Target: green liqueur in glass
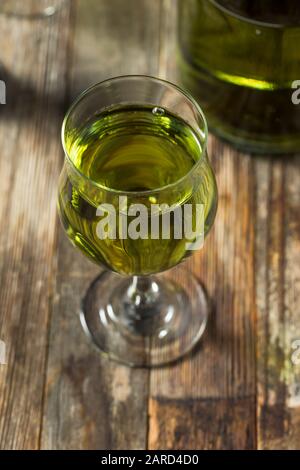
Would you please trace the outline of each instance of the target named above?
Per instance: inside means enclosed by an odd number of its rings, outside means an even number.
[[[181,118],[159,107],[127,105],[119,105],[103,111],[91,117],[81,128],[73,129],[66,136],[66,149],[73,164],[87,179],[76,176],[66,168],[61,175],[59,189],[59,208],[61,219],[69,238],[83,253],[96,262],[121,274],[147,274],[159,272],[170,268],[193,252],[186,249],[187,240],[183,237],[179,239],[174,239],[174,214],[170,214],[170,239],[163,239],[160,232],[160,239],[152,239],[150,233],[147,239],[119,239],[99,239],[97,232],[97,225],[101,218],[96,212],[97,207],[101,204],[105,197],[100,188],[110,188],[116,191],[128,192],[127,206],[134,196],[134,203],[142,203],[148,206],[160,202],[154,191],[177,182],[188,174],[198,161],[201,174],[201,183],[195,188],[193,180],[188,184],[176,185],[175,190],[169,189],[164,192],[164,203],[177,206],[200,203],[205,204],[205,234],[210,229],[215,215],[217,195],[214,176],[203,148],[203,138],[198,134]],[[158,223],[161,228],[162,213],[157,213]],[[93,181],[93,185],[89,186],[89,179]],[[100,186],[95,192],[95,184]],[[117,224],[121,223],[117,217]],[[149,196],[146,191],[151,191]]]
[[[252,151],[276,153],[294,152],[300,149],[300,105],[295,104],[292,100],[294,81],[300,80],[300,0],[287,0],[275,2],[274,0],[179,0],[179,52],[182,84],[198,98],[205,112],[210,126],[215,132],[244,149]]]

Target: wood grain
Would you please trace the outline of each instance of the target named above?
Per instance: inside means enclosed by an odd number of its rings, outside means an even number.
[[[7,85],[7,104],[1,107],[1,126],[0,130],[1,152],[0,166],[2,196],[0,202],[1,225],[0,242],[1,251],[0,278],[1,291],[0,296],[1,313],[0,336],[7,346],[7,366],[0,366],[0,449],[35,449],[39,447],[43,400],[49,319],[49,305],[52,295],[56,256],[56,202],[55,188],[61,162],[60,158],[59,129],[64,95],[69,14],[67,9],[62,9],[53,21],[37,21],[33,24],[27,20],[0,17],[1,41],[1,57],[6,71],[5,78]]]
[[[2,183],[0,249],[0,337],[7,345],[7,365],[0,365],[0,449],[254,449],[300,449],[300,365],[292,362],[293,342],[300,338],[299,304],[300,300],[300,156],[278,158],[252,157],[241,153],[214,137],[210,136],[208,149],[216,174],[219,190],[219,208],[215,224],[202,251],[189,260],[187,265],[206,286],[212,302],[212,310],[206,334],[193,354],[174,366],[151,371],[127,369],[102,358],[84,335],[77,315],[81,297],[98,270],[70,245],[58,223],[55,205],[57,180],[63,159],[59,137],[62,118],[70,101],[89,84],[117,75],[134,73],[151,74],[177,82],[176,63],[176,0],[71,0],[49,21],[34,21],[0,17],[2,69],[0,79],[5,79],[7,86],[7,106],[0,105],[1,179]]]
[[[60,230],[58,256],[58,274],[55,292],[57,302],[52,317],[49,361],[47,375],[47,383],[43,430],[42,447],[54,449],[108,449],[146,448],[147,427],[148,372],[144,370],[132,370],[108,361],[96,351],[85,337],[76,314],[80,305],[80,300],[87,286],[96,275],[99,269],[90,263],[74,250]],[[92,83],[120,74],[141,73],[156,74],[157,64],[159,38],[159,26],[156,21],[159,10],[159,4],[155,7],[151,1],[138,2],[134,0],[127,2],[116,0],[105,2],[90,0],[88,9],[85,1],[79,1],[77,5],[76,22],[72,63],[70,96],[74,96]]]
[[[250,156],[241,154],[211,136],[208,150],[216,175],[219,191],[219,206],[216,221],[201,253],[197,253],[188,262],[189,267],[206,286],[212,301],[212,311],[207,331],[196,353],[187,360],[171,368],[151,371],[150,386],[150,404],[149,445],[151,449],[192,448],[204,449],[209,448],[251,448],[255,447],[255,364],[255,311],[254,288],[254,221],[253,217],[254,197],[252,160]],[[172,82],[178,80],[174,63],[176,36],[174,15],[176,14],[175,1],[163,1],[161,25],[162,31],[160,53],[160,73]],[[177,425],[182,429],[181,438],[177,440],[176,435]],[[247,425],[241,421],[241,413],[247,416]],[[174,432],[165,432],[169,421]],[[216,421],[208,426],[208,420],[213,418],[215,412]],[[219,422],[223,423],[223,438]],[[171,17],[173,21],[173,28],[169,26]],[[189,429],[195,430],[189,433]]]
[[[150,415],[149,440],[151,448],[172,448],[174,441],[168,441],[168,434],[163,432],[164,419],[160,419],[160,415],[169,414],[180,399],[181,404],[178,416],[189,427],[207,430],[203,440],[201,432],[190,434],[189,448],[209,448],[209,442],[218,443],[218,448],[254,448],[256,435],[248,436],[249,430],[255,430],[255,408],[253,404],[255,400],[255,313],[253,267],[254,261],[254,222],[251,216],[253,202],[252,175],[252,162],[250,157],[245,156],[241,157],[238,153],[212,138],[209,146],[219,187],[219,208],[214,228],[209,236],[201,253],[195,255],[189,263],[191,269],[206,286],[211,297],[213,308],[206,333],[197,352],[187,360],[171,368],[151,372],[151,385],[152,409],[157,410],[154,417]],[[220,443],[220,429],[218,425],[207,426],[207,416],[212,416],[217,407],[219,421],[222,414],[226,440]],[[191,401],[196,408],[206,407],[207,414],[191,412],[190,405]],[[247,426],[239,419],[244,405],[247,422]],[[228,407],[235,408],[231,410],[231,419],[228,418]],[[240,187],[239,191],[232,192],[232,187]],[[157,441],[153,439],[152,434],[160,437]],[[186,407],[182,406],[186,400]]]
[[[300,367],[292,363],[292,342],[300,336],[299,304],[300,288],[300,262],[300,230],[299,219],[300,197],[299,185],[300,177],[300,162],[299,157],[269,160],[257,158],[256,165],[257,232],[256,241],[256,285],[258,309],[257,350],[258,390],[258,447],[265,449],[300,449]]]
[[[255,445],[255,425],[253,419],[255,412],[255,402],[254,398],[222,399],[190,399],[186,397],[181,400],[161,398],[150,401],[151,425],[151,431],[149,439],[149,445],[151,449],[162,448],[166,450],[198,449],[217,450],[240,449],[253,449]]]

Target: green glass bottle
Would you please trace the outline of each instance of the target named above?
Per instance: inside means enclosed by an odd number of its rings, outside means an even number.
[[[300,0],[286,0],[282,3],[269,0],[179,0],[178,31],[180,72],[182,84],[197,97],[207,116],[210,129],[242,149],[247,151],[277,154],[300,151]]]

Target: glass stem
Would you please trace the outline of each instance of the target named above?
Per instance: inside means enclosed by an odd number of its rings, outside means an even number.
[[[150,276],[133,276],[130,284],[128,288],[125,303],[127,307],[126,309],[128,318],[135,322],[136,328],[145,332],[153,323],[154,319],[160,312],[161,307],[160,302],[160,289],[154,277]]]
[[[132,278],[132,282],[128,290],[128,294],[130,293],[134,294],[138,294],[142,296],[147,296],[147,293],[152,290],[152,280],[151,276],[133,276]]]

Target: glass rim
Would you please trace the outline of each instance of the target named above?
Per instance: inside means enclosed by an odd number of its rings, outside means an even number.
[[[110,78],[104,80],[96,83],[90,86],[80,93],[75,100],[74,100],[66,113],[62,123],[61,134],[62,145],[66,160],[70,164],[72,169],[83,179],[88,181],[88,183],[100,190],[119,195],[138,196],[149,195],[169,189],[178,186],[186,179],[191,176],[198,167],[201,167],[204,161],[207,148],[208,132],[207,122],[203,111],[197,102],[189,93],[178,86],[166,80],[148,75],[131,74],[133,75],[123,75]],[[66,148],[65,141],[65,132],[68,119],[81,101],[92,91],[106,83],[114,81],[121,81],[125,79],[146,79],[167,85],[186,97],[191,103],[201,117],[204,125],[204,131],[203,129],[204,139],[202,145],[202,150],[201,157],[192,167],[187,173],[177,180],[171,183],[154,189],[138,191],[128,191],[111,188],[93,180],[78,169],[72,160]],[[199,131],[192,130],[199,135]]]
[[[280,23],[268,22],[260,20],[249,18],[227,7],[222,4],[220,4],[218,0],[209,0],[211,4],[212,4],[218,9],[219,9],[233,17],[245,23],[248,23],[254,26],[258,26],[266,28],[283,29],[289,26],[292,27],[298,27],[297,25],[286,23]]]

